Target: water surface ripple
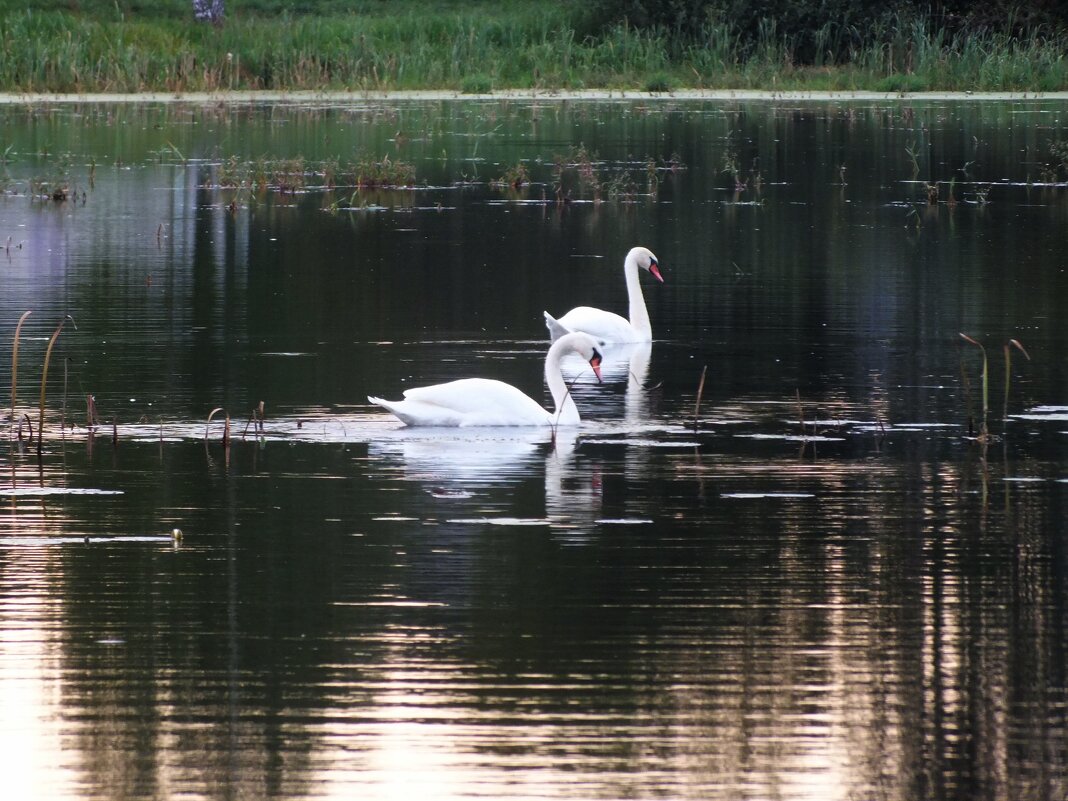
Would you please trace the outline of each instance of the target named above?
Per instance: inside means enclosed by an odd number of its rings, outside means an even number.
[[[11,798],[728,799],[1063,799],[1068,793],[1068,559],[1064,541],[1068,488],[1068,338],[1058,322],[1068,299],[1060,236],[1068,195],[1050,144],[1068,139],[1065,101],[790,100],[450,101],[262,104],[8,105],[0,109],[8,144],[0,202],[0,388],[12,386],[12,333],[24,310],[13,424],[0,457],[0,748]],[[666,283],[643,281],[655,342],[606,350],[602,385],[577,357],[563,366],[584,422],[577,429],[410,430],[365,399],[461,376],[499,377],[545,403],[543,314],[585,303],[626,311],[622,256],[636,243],[656,251]],[[405,188],[355,187],[344,171],[385,158],[415,170]],[[61,320],[50,361],[43,432],[38,406],[45,350]]]

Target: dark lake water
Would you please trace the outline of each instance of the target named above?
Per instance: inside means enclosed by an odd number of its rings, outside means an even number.
[[[1068,264],[1068,104],[1061,102],[672,101],[637,102],[442,102],[251,105],[16,105],[0,108],[0,398],[10,441],[0,452],[0,739],[6,796],[31,799],[924,799],[1065,799],[1068,789]],[[549,404],[541,373],[548,342],[541,315],[585,303],[627,313],[622,261],[633,244],[654,250],[666,282],[641,279],[655,337],[651,347],[609,348],[601,386],[574,356],[564,364],[584,421],[558,431],[409,429],[365,399],[461,376],[499,377]],[[49,359],[44,435],[37,455],[42,369],[50,337],[68,314]],[[15,324],[29,310],[19,340],[15,422],[8,424]],[[405,188],[363,187],[392,176]]]

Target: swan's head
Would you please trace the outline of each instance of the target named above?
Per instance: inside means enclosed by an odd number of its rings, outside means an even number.
[[[602,377],[600,368],[602,360],[602,357],[599,351],[595,347],[589,361],[589,363],[599,383],[602,382]]]
[[[644,247],[634,247],[628,255],[628,258],[634,259],[639,267],[651,273],[660,283],[665,283],[658,267],[658,261],[655,255],[648,249]]]
[[[588,334],[581,332],[574,332],[560,339],[557,344],[563,343],[562,347],[577,353],[589,363],[598,381],[602,382],[601,365],[603,359],[598,342]]]

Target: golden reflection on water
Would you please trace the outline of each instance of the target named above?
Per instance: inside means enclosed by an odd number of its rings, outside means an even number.
[[[0,561],[0,671],[0,762],[3,768],[4,793],[7,797],[28,799],[60,797],[70,794],[78,773],[70,764],[71,752],[63,748],[67,735],[66,726],[58,710],[54,675],[60,648],[56,635],[60,630],[56,623],[57,603],[50,580],[56,567],[51,552],[41,551],[15,555],[8,551]]]
[[[290,700],[268,701],[256,689],[264,680],[241,655],[249,644],[234,632],[218,632],[209,641],[224,652],[211,670],[175,654],[143,674],[158,656],[117,638],[132,599],[97,586],[89,624],[49,598],[78,592],[88,551],[76,532],[90,530],[82,515],[115,498],[79,495],[5,495],[0,516],[0,700],[4,700],[0,743],[15,788],[26,796],[79,797],[88,787],[153,788],[166,795],[222,788],[239,795],[459,799],[662,795],[699,798],[907,799],[928,782],[951,794],[962,781],[961,741],[974,739],[981,781],[1038,795],[1018,775],[1021,730],[1030,766],[1063,731],[1063,708],[1037,690],[1018,704],[1022,680],[1055,685],[1050,561],[1033,518],[1044,513],[1034,485],[983,493],[999,468],[970,462],[923,463],[915,480],[901,476],[911,466],[889,459],[759,458],[751,454],[643,447],[640,441],[560,439],[552,449],[541,442],[505,442],[502,449],[406,439],[369,449],[370,466],[384,488],[391,535],[381,539],[397,572],[415,570],[423,537],[434,561],[461,553],[466,582],[496,584],[470,547],[486,533],[468,508],[514,516],[511,486],[524,481],[538,491],[545,523],[543,558],[556,538],[572,554],[578,546],[624,572],[614,595],[602,598],[571,586],[566,602],[543,597],[544,610],[505,590],[500,600],[543,624],[526,633],[532,654],[545,653],[540,670],[503,671],[482,653],[481,639],[502,633],[477,622],[460,632],[444,622],[464,610],[485,614],[466,592],[435,595],[452,576],[443,566],[414,593],[399,578],[366,600],[329,595],[332,608],[430,616],[427,626],[396,623],[356,635],[342,626],[324,629],[308,644],[342,643],[328,664],[291,677]],[[657,509],[612,489],[612,480],[641,488],[656,473],[670,476]],[[651,523],[646,533],[597,521],[620,509],[678,523],[669,532]],[[195,543],[174,554],[233,568],[237,563],[221,541]],[[173,548],[164,538],[94,536],[95,548]],[[148,624],[180,642],[182,629],[158,609]],[[583,617],[604,615],[606,628],[589,638],[577,633]],[[741,538],[700,510],[711,508],[752,537]],[[45,487],[65,492],[65,478],[50,474]],[[17,485],[31,492],[42,483],[27,474]],[[567,617],[553,614],[557,603],[578,604]],[[491,538],[507,543],[516,531],[505,527]],[[328,517],[360,530],[341,512]],[[275,466],[275,475],[301,480]]]

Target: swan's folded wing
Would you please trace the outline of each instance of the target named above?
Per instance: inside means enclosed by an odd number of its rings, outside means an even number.
[[[595,338],[602,345],[609,343],[626,343],[640,341],[638,334],[628,320],[615,313],[587,306],[580,306],[571,310],[558,320],[554,321],[556,325],[571,331],[584,332]]]
[[[474,411],[484,408],[489,404],[514,402],[516,397],[527,398],[518,389],[506,383],[491,379],[469,378],[423,387],[416,387],[405,390],[402,395],[408,400],[442,406],[462,412]]]
[[[404,392],[405,399],[404,404],[413,404],[406,412],[440,420],[452,414],[458,422],[422,423],[426,425],[498,426],[544,424],[550,416],[540,405],[513,386],[498,380],[471,378],[425,387],[410,388]]]

